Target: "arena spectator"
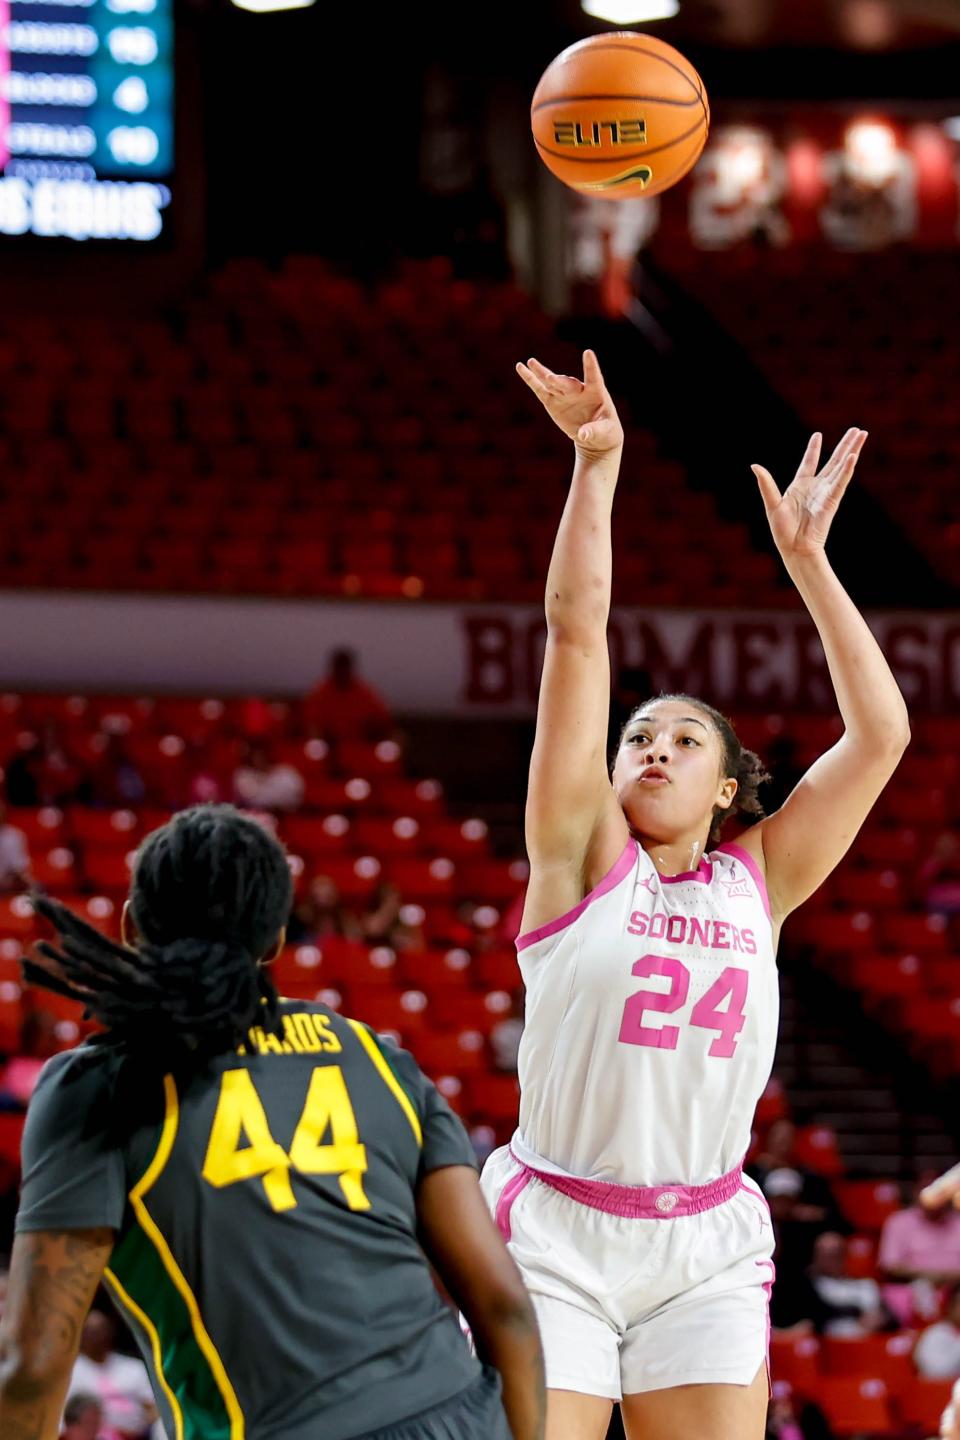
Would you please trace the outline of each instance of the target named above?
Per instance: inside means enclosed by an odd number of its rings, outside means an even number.
[[[34,808],[38,805],[39,787],[37,772],[41,755],[40,737],[30,734],[6,763],[4,770],[4,784],[7,801],[10,805],[25,808]]]
[[[949,1292],[944,1318],[927,1327],[920,1336],[914,1351],[914,1362],[919,1373],[924,1377],[936,1380],[956,1379],[960,1374],[960,1284],[955,1284]]]
[[[841,1213],[829,1182],[797,1159],[797,1130],[793,1121],[785,1117],[774,1121],[769,1128],[759,1154],[746,1168],[768,1196],[766,1180],[772,1172],[785,1169],[799,1176],[801,1183],[795,1194],[791,1194],[791,1184],[781,1185],[779,1198],[788,1194],[793,1202],[789,1216],[790,1222],[808,1225],[809,1244],[803,1262],[807,1263],[812,1253],[812,1239],[825,1228],[846,1234],[850,1228]]]
[[[960,836],[950,830],[939,834],[929,857],[921,867],[918,878],[922,900],[928,911],[949,916],[960,912]]]
[[[95,1396],[103,1406],[103,1436],[115,1440],[145,1440],[157,1418],[157,1411],[146,1369],[140,1360],[115,1351],[116,1325],[112,1315],[92,1308],[83,1326],[80,1349],[70,1381],[68,1398],[78,1395]]]
[[[362,938],[372,946],[386,945],[396,950],[415,950],[424,948],[425,940],[421,922],[416,919],[414,907],[406,906],[397,887],[388,883],[382,883],[377,888],[367,908],[360,918]]]
[[[883,1300],[901,1325],[910,1326],[918,1321],[932,1320],[939,1310],[941,1289],[960,1281],[960,1214],[949,1201],[935,1209],[924,1209],[919,1202],[920,1191],[937,1177],[932,1171],[920,1177],[915,1188],[912,1203],[887,1218],[882,1230],[877,1262],[885,1280]]]
[[[96,806],[109,809],[136,808],[144,804],[146,797],[146,786],[142,775],[130,754],[124,736],[117,733],[107,734],[106,742],[99,759],[90,774],[90,803]]]
[[[375,690],[357,675],[355,653],[344,648],[332,651],[327,675],[305,698],[303,705],[304,719],[309,732],[335,745],[344,740],[378,741],[389,737],[395,728],[386,704]]]
[[[86,770],[70,752],[54,723],[50,722],[43,726],[38,746],[33,758],[32,767],[37,786],[36,805],[62,806],[72,803],[88,803],[90,796],[89,778]]]
[[[97,1396],[83,1393],[75,1393],[67,1401],[64,1412],[61,1440],[103,1440],[103,1408]]]
[[[184,767],[187,775],[186,786],[182,796],[173,802],[186,807],[198,804],[216,804],[224,799],[224,789],[221,779],[215,772],[208,759],[204,742],[200,739],[194,738],[188,741]]]
[[[302,775],[290,764],[272,762],[266,750],[258,745],[250,745],[245,763],[237,768],[232,779],[235,803],[243,808],[271,813],[288,813],[300,808],[304,795],[304,781]]]
[[[842,1337],[859,1338],[886,1328],[891,1322],[883,1304],[880,1289],[876,1281],[870,1278],[851,1278],[846,1273],[847,1244],[844,1237],[830,1230],[818,1235],[814,1243],[813,1259],[808,1272],[813,1289],[824,1307],[824,1313],[819,1328],[827,1335]]]
[[[316,944],[333,936],[341,936],[350,939],[361,939],[362,929],[358,917],[342,903],[339,888],[329,876],[321,874],[311,880],[307,894],[295,907],[288,925],[288,942],[295,944]]]
[[[26,837],[20,829],[9,823],[6,807],[0,800],[0,894],[18,893],[28,888],[32,882],[30,870],[30,856]]]

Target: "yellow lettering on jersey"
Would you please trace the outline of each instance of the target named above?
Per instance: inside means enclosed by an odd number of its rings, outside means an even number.
[[[273,1209],[281,1211],[297,1206],[289,1175],[291,1160],[272,1136],[264,1109],[249,1072],[243,1069],[225,1071],[221,1080],[220,1096],[209,1139],[202,1175],[214,1187],[219,1188],[252,1178],[262,1178],[265,1190]]]
[[[290,1162],[296,1170],[305,1174],[337,1174],[345,1198],[351,1210],[365,1210],[371,1207],[363,1189],[362,1176],[367,1170],[366,1148],[359,1141],[356,1120],[342,1072],[336,1065],[314,1069],[301,1119],[291,1145]],[[324,1137],[329,1129],[332,1142],[324,1144]]]
[[[294,1022],[295,1017],[283,1015],[283,1026],[285,1038],[285,1046],[294,1053],[301,1054],[306,1053],[307,1048],[302,1044]]]
[[[321,1042],[321,1049],[327,1053],[340,1053],[342,1049],[342,1044],[330,1025],[329,1016],[312,1012],[309,1017]]]
[[[202,1171],[203,1178],[218,1189],[251,1178],[261,1178],[271,1206],[279,1212],[297,1205],[291,1182],[290,1169],[306,1175],[337,1175],[344,1198],[352,1211],[371,1208],[362,1183],[368,1166],[365,1146],[360,1142],[355,1115],[341,1068],[334,1065],[318,1067],[313,1071],[304,1106],[288,1153],[274,1140],[262,1102],[248,1069],[225,1070]]]

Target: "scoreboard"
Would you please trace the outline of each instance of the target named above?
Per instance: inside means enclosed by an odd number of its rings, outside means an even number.
[[[0,0],[0,236],[49,237],[79,241],[154,242],[168,231],[174,178],[174,0]]]

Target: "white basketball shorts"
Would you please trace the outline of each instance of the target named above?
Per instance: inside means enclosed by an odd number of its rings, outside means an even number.
[[[480,1177],[484,1194],[531,1294],[539,1321],[546,1362],[547,1386],[620,1400],[625,1395],[696,1383],[750,1384],[767,1357],[774,1240],[768,1207],[758,1186],[738,1170],[712,1186],[645,1189],[544,1176],[522,1165],[506,1146],[491,1154]]]

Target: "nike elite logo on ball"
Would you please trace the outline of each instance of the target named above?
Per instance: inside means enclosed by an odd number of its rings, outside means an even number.
[[[646,121],[642,118],[617,120],[602,120],[589,122],[554,120],[554,139],[556,144],[578,147],[596,147],[608,139],[611,145],[646,144]]]
[[[692,169],[703,149],[709,129],[709,106],[701,77],[679,51],[649,35],[629,32],[599,35],[573,45],[559,55],[544,72],[532,98],[531,119],[534,140],[544,165],[569,188],[613,199],[657,194],[671,187]]]

